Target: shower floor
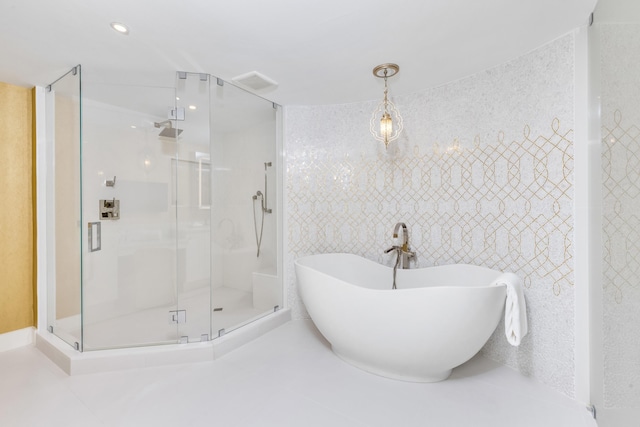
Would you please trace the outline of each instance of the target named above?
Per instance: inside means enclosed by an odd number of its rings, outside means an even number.
[[[190,341],[200,341],[203,334],[212,334],[215,338],[222,328],[227,332],[272,312],[253,308],[253,293],[227,287],[213,288],[212,326],[210,330],[209,303],[209,290],[205,288],[195,290],[182,294],[177,304],[156,307],[84,325],[84,350],[92,350],[160,344],[177,342],[181,337],[188,336]],[[170,324],[170,310],[186,310],[186,323]],[[213,308],[223,308],[219,311],[213,311]]]

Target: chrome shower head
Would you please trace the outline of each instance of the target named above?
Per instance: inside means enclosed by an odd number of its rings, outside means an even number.
[[[159,134],[160,137],[175,138],[182,133],[183,129],[171,128],[164,128]]]
[[[159,128],[163,128],[159,134],[160,137],[175,138],[182,133],[183,129],[173,128],[171,120],[166,120],[162,122],[154,122],[154,127]]]

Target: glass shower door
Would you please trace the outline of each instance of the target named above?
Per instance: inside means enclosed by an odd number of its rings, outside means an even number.
[[[278,227],[280,215],[280,194],[276,193],[279,162],[276,140],[277,105],[217,78],[211,85],[211,166],[212,188],[211,218],[212,242],[211,254],[212,264],[212,297],[213,309],[212,328],[214,336],[223,334],[272,312],[282,305],[282,283],[278,268],[279,262]]]
[[[180,317],[177,302],[177,284],[179,256],[177,249],[176,207],[172,200],[172,191],[175,187],[173,168],[178,146],[175,129],[179,122],[170,118],[176,102],[175,88],[117,85],[93,82],[85,78],[83,89],[82,196],[83,226],[82,278],[84,350],[139,346],[177,342]]]

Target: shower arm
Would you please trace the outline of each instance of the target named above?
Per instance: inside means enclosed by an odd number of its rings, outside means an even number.
[[[165,126],[170,129],[172,129],[173,128],[172,121],[169,119],[161,122],[154,122],[154,126],[155,128],[159,128]]]

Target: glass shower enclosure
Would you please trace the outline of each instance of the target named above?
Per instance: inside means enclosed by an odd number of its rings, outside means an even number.
[[[602,427],[625,427],[638,425],[640,416],[640,264],[640,25],[640,4],[635,0],[600,0],[595,10],[593,24],[589,29],[591,105],[592,113],[590,139],[597,149],[594,153],[593,192],[599,213],[594,233],[595,253],[591,262],[594,280],[591,309],[593,319],[591,355],[592,370],[591,389],[592,401],[597,411],[598,425]]]
[[[282,284],[280,235],[281,197],[276,181],[281,162],[278,156],[278,106],[208,74],[177,72],[173,85],[156,86],[113,84],[83,74],[80,65],[46,88],[47,136],[53,148],[48,167],[48,202],[52,213],[47,223],[49,260],[48,325],[50,331],[80,351],[208,341],[275,311],[282,306]]]

